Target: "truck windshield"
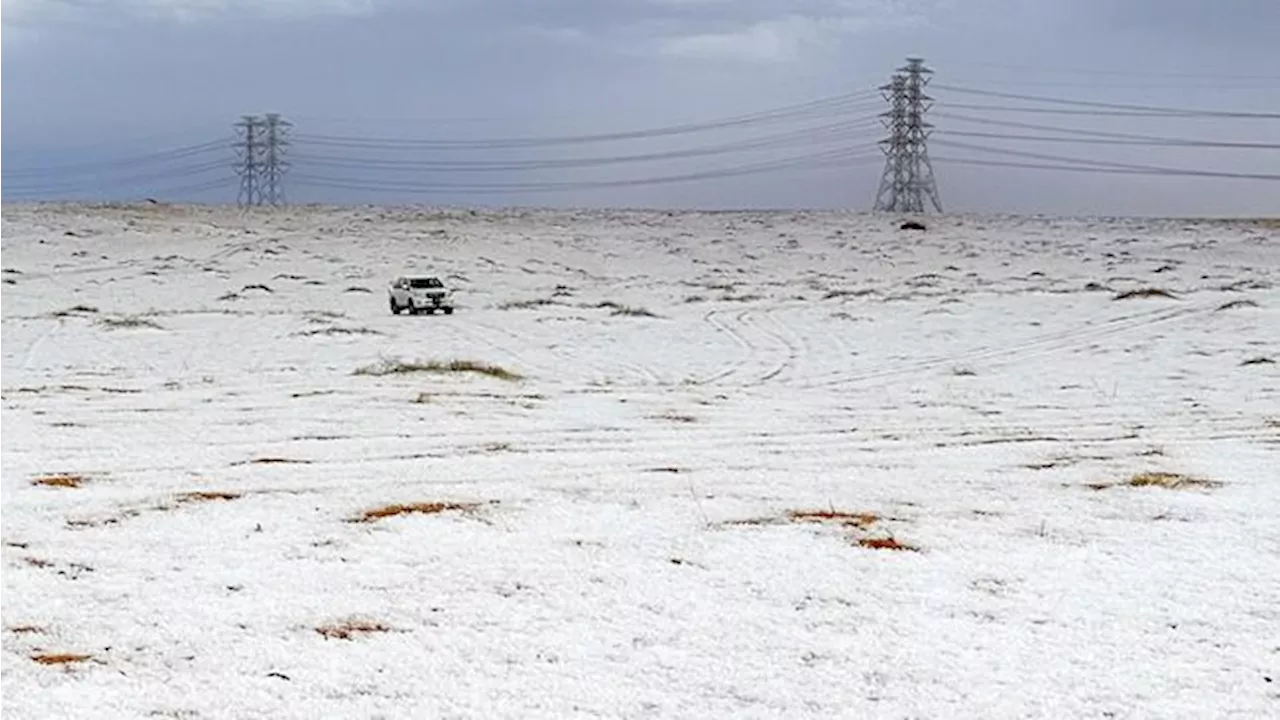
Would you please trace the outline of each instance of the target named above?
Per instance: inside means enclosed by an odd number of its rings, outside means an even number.
[[[444,286],[438,278],[414,278],[409,281],[410,287],[415,288],[439,288]]]

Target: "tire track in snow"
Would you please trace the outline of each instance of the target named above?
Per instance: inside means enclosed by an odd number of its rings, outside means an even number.
[[[1100,326],[1087,326],[1062,332],[1043,335],[1028,341],[1004,347],[992,347],[871,369],[859,372],[833,374],[826,379],[815,380],[798,386],[803,389],[833,388],[870,381],[911,375],[952,365],[978,361],[995,361],[1014,362],[1057,352],[1083,341],[1103,339],[1186,317],[1212,312],[1212,307],[1165,309],[1139,315],[1109,320]]]

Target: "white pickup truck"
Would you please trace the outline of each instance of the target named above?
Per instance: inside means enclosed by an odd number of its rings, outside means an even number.
[[[454,309],[453,291],[446,288],[438,277],[430,276],[403,276],[395,279],[391,284],[389,290],[389,302],[391,312],[397,315],[406,310],[411,314],[425,313],[432,314],[439,310],[451,315]]]

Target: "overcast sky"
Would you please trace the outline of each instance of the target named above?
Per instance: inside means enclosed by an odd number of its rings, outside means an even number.
[[[286,187],[291,201],[743,207],[870,208],[882,167],[865,119],[882,108],[864,101],[782,122],[634,142],[451,154],[313,145],[305,135],[393,139],[499,138],[626,131],[706,121],[867,90],[883,83],[907,55],[921,55],[935,71],[934,83],[1022,94],[1188,108],[1280,113],[1280,2],[1273,0],[344,0],[3,0],[3,161],[5,201],[31,192],[78,197],[155,196],[192,184],[227,182],[196,197],[209,201],[235,201],[235,183],[226,149],[163,162],[113,165],[97,176],[41,168],[121,158],[232,137],[231,124],[243,113],[279,112],[294,122],[296,165]],[[949,130],[1044,135],[1041,131],[962,123],[939,115],[931,153],[946,210],[1084,214],[1277,215],[1280,182],[1120,175],[960,165],[947,158],[1062,163],[984,154],[941,144],[947,140],[1052,155],[1184,168],[1280,175],[1280,151],[1056,143],[944,135]],[[937,90],[937,113],[1103,131],[1280,144],[1280,121],[1259,119],[1100,117],[949,109],[948,103],[1027,106],[1025,102]],[[679,160],[524,173],[414,168],[418,161],[498,162],[629,155],[708,148],[838,122],[859,128],[757,151],[723,152]],[[466,194],[446,186],[661,178],[843,150],[851,156],[844,164],[690,182],[546,193]],[[303,176],[385,188],[374,192],[307,186]],[[387,191],[397,183],[442,186],[438,191]],[[150,173],[158,178],[123,185],[118,175]],[[328,166],[311,164],[306,157],[329,157]]]

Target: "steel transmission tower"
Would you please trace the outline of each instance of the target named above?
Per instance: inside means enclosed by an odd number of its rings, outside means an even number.
[[[289,166],[284,158],[288,144],[288,129],[293,125],[273,112],[264,117],[245,115],[235,124],[238,140],[236,147],[237,157],[236,171],[240,178],[240,186],[237,202],[241,207],[266,205],[277,206],[284,204],[283,177]]]
[[[292,124],[275,113],[268,113],[263,124],[264,150],[262,165],[261,195],[262,203],[272,206],[279,206],[285,204],[283,182],[283,176],[289,167],[283,157],[289,144],[287,133]]]
[[[931,98],[923,93],[932,70],[924,66],[922,58],[908,58],[907,65],[898,69],[890,83],[880,88],[891,109],[880,117],[891,135],[880,143],[886,155],[886,163],[874,206],[874,211],[924,213],[926,197],[936,211],[942,211],[932,167],[928,156],[926,143],[931,125],[923,119]]]
[[[262,142],[260,132],[261,120],[255,116],[245,115],[235,124],[238,140],[236,147],[237,160],[236,171],[240,178],[240,186],[237,198],[237,205],[243,207],[261,204],[261,193],[259,180],[261,167],[260,154]]]

